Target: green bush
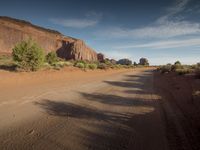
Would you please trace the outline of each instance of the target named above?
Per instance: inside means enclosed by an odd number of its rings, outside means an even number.
[[[111,65],[112,65],[111,61],[109,59],[105,59],[104,62],[105,64],[110,66]]]
[[[51,65],[56,64],[54,63],[58,62],[58,58],[56,52],[52,51],[53,52],[49,52],[46,56],[46,62],[47,62]]]
[[[79,61],[75,61],[75,65],[77,63],[81,63],[85,65],[87,64],[87,62],[83,60],[77,60]]]
[[[86,64],[85,64],[82,62],[77,62],[75,65],[75,67],[81,68],[85,68]]]
[[[35,71],[37,70],[43,65],[45,57],[44,52],[39,46],[30,39],[26,41],[23,41],[17,44],[13,49],[12,55],[15,62],[17,62],[18,67],[19,67],[24,70],[29,71]]]
[[[97,69],[97,64],[93,64],[95,63],[91,64],[88,64],[88,68],[93,70],[96,69]]]

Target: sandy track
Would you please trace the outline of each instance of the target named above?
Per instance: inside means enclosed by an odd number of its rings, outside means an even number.
[[[59,78],[47,75],[43,80],[35,79],[38,75],[33,75],[35,80],[38,81],[27,83],[30,80],[24,74],[24,80],[18,80],[18,84],[9,83],[9,86],[0,87],[2,88],[0,104],[0,149],[38,149],[42,150],[44,149],[53,150],[57,149],[82,150],[86,149],[121,150],[125,149],[134,150],[167,150],[168,148],[165,131],[165,123],[162,117],[162,112],[160,106],[160,97],[154,92],[152,72],[149,70],[139,69],[137,70],[130,70],[99,72],[91,72],[85,73],[78,71],[59,76]],[[5,79],[2,83],[6,84]],[[39,84],[34,84],[38,82]]]

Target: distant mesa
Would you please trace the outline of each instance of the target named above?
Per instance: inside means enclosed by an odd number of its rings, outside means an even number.
[[[117,64],[117,61],[114,59],[110,59],[110,62],[113,64]]]
[[[139,65],[148,66],[149,64],[148,59],[146,58],[141,58],[139,61]]]
[[[13,47],[18,43],[24,40],[31,38],[41,46],[46,52],[47,53],[51,51],[56,51],[59,57],[65,59],[70,60],[68,59],[81,60],[96,61],[100,58],[97,54],[93,49],[86,45],[84,41],[70,37],[62,35],[60,32],[54,30],[48,29],[34,25],[32,23],[22,20],[20,20],[8,17],[4,17],[0,16],[0,53],[2,53],[11,54],[12,52]]]
[[[126,65],[131,65],[132,63],[132,61],[128,59],[121,59],[117,61],[117,64]]]

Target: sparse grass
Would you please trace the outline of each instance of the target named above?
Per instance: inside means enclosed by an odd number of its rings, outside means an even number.
[[[88,69],[92,70],[99,69],[105,69],[105,70],[110,68],[111,69],[134,68],[136,68],[136,66],[132,65],[126,65],[114,64],[108,61],[105,63],[94,62],[84,61],[77,61],[73,60],[67,61],[63,59],[57,58],[56,58],[54,54],[51,53],[46,55],[46,62],[43,63],[41,67],[41,69],[46,69],[44,70],[53,69],[59,70],[62,69],[64,67],[73,66],[82,69],[86,70]],[[24,71],[23,69],[17,68],[17,65],[13,60],[12,56],[0,56],[0,69],[16,71]],[[138,65],[137,67],[144,67],[139,65]]]
[[[86,65],[87,64],[85,64],[82,62],[77,62],[77,64],[76,62],[74,66],[79,68],[84,69]]]

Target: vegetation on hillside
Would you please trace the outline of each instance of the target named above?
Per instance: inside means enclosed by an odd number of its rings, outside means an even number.
[[[35,71],[41,69],[54,69],[59,70],[64,67],[67,66],[73,66],[84,70],[107,69],[112,69],[131,68],[147,66],[149,65],[148,60],[145,58],[141,58],[139,63],[137,64],[136,62],[132,63],[132,61],[128,59],[121,59],[117,61],[117,60],[105,58],[104,60],[100,61],[92,62],[80,60],[71,60],[67,61],[58,57],[56,52],[49,52],[46,56],[44,50],[40,48],[41,47],[32,40],[30,38],[29,40],[23,41],[19,43],[13,48],[12,57],[10,56],[0,56],[0,69],[8,70],[13,71],[19,70],[22,71]],[[140,63],[143,62],[142,64]]]
[[[172,66],[172,64],[168,64],[160,66],[159,66],[157,70],[161,72],[162,74],[167,73],[173,72],[178,74],[179,75],[191,74],[195,74],[198,77],[200,77],[200,64],[198,63],[194,65],[182,65],[180,61],[176,61]]]

